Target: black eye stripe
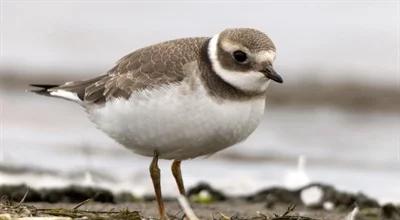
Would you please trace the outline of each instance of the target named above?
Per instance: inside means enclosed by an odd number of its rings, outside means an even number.
[[[246,62],[248,58],[246,53],[240,50],[235,51],[233,53],[233,57],[237,62],[241,63]]]

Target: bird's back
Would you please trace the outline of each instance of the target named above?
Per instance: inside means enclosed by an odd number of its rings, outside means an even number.
[[[184,66],[199,59],[202,48],[207,40],[207,38],[198,37],[200,38],[185,38],[174,40],[164,42],[139,49],[125,56],[118,61],[116,65],[105,74],[88,80],[69,82],[59,85],[41,85],[35,84],[33,86],[42,88],[37,93],[71,100],[80,102],[85,105],[98,104],[103,104],[107,101],[113,98],[123,98],[128,99],[132,93],[136,91],[154,88],[159,86],[182,81],[187,75],[187,71],[184,70]]]

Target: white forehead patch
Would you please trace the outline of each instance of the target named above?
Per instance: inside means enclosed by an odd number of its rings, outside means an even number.
[[[208,54],[212,67],[216,74],[222,78],[226,82],[234,87],[243,91],[250,92],[264,92],[267,88],[270,80],[266,78],[265,75],[257,71],[240,72],[226,69],[222,67],[218,58],[218,44],[219,34],[218,34],[211,38],[208,47]]]
[[[256,53],[255,56],[256,62],[259,63],[267,62],[271,63],[275,60],[276,54],[276,52],[272,50],[267,50],[269,51],[261,51]]]
[[[272,50],[262,50],[264,51],[260,51],[254,54],[254,58],[258,64],[259,63],[267,62],[271,63],[275,60],[276,52]],[[231,53],[237,50],[241,50],[247,53],[248,54],[250,54],[250,52],[247,48],[234,43],[228,40],[222,40],[221,45],[222,48],[226,51]]]
[[[237,50],[241,50],[247,53],[251,52],[247,49],[247,48],[234,43],[229,40],[225,40],[227,39],[223,40],[222,39],[221,46],[225,51],[226,51],[230,53],[231,53]]]

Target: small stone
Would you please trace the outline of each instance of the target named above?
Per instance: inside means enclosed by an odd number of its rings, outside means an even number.
[[[205,183],[201,183],[196,186],[190,189],[189,189],[187,194],[190,199],[194,194],[194,196],[198,196],[201,191],[207,191],[214,201],[225,201],[227,198],[222,192],[213,188],[209,185]]]
[[[390,203],[383,205],[381,212],[382,214],[382,218],[385,220],[400,219],[400,207],[397,207]]]
[[[335,207],[335,205],[330,201],[325,201],[323,204],[323,208],[328,211],[330,211],[334,209]]]
[[[122,192],[115,195],[115,202],[118,203],[134,202],[138,202],[136,201],[140,200],[131,193],[127,192]]]
[[[321,204],[322,203],[322,199],[324,195],[324,193],[322,189],[318,186],[312,186],[308,188],[304,188],[300,193],[300,197],[304,205],[309,206],[307,207],[313,206],[317,206]]]
[[[12,219],[10,214],[0,214],[0,220],[11,220]]]

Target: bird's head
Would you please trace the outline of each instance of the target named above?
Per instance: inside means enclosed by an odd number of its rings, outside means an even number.
[[[270,80],[280,83],[284,82],[281,77],[273,68],[273,63],[275,59],[276,51],[274,44],[268,36],[262,32],[254,29],[244,28],[238,28],[236,29],[227,29],[211,38],[208,47],[208,53],[212,67],[215,73],[230,85],[245,92],[258,93],[263,93],[267,88]]]

